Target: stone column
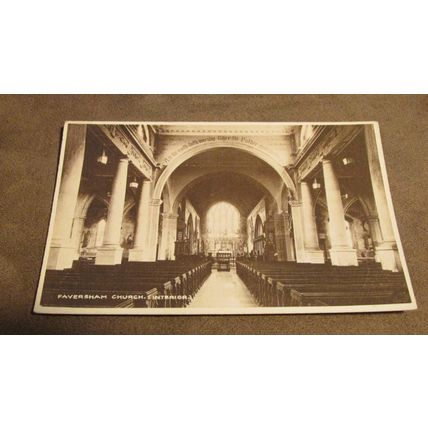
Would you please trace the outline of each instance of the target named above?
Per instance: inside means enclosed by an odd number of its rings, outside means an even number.
[[[73,258],[74,260],[78,260],[80,256],[80,245],[85,222],[86,218],[84,217],[75,217],[73,221],[73,225],[71,239],[71,243],[74,249],[74,254]]]
[[[136,224],[136,229],[134,237],[134,244],[133,248],[129,250],[129,261],[144,261],[143,255],[146,250],[147,252],[147,240],[149,232],[150,210],[150,206],[151,182],[147,180],[143,180],[141,184],[137,213]]]
[[[365,136],[369,168],[372,186],[382,237],[382,242],[376,248],[376,256],[382,265],[383,269],[394,271],[402,270],[401,263],[399,256],[394,232],[386,196],[385,188],[380,165],[379,157],[374,132],[373,125],[365,125]]]
[[[175,245],[178,215],[174,214],[162,214],[163,220],[162,237],[159,249],[158,260],[174,260],[175,258],[174,251],[175,253]]]
[[[302,181],[301,184],[302,201],[303,221],[304,242],[305,250],[305,255],[307,263],[324,263],[324,255],[319,246],[317,227],[314,212],[314,206],[311,188],[309,183]]]
[[[159,223],[160,207],[163,202],[159,199],[154,199],[149,203],[150,209],[150,216],[149,230],[147,244],[147,251],[144,252],[143,257],[143,261],[156,261],[156,255],[158,240],[158,231]]]
[[[100,265],[110,265],[121,264],[123,249],[120,245],[121,230],[126,192],[127,184],[128,165],[129,161],[127,158],[119,160],[115,177],[114,177],[107,218],[102,247],[98,249],[96,256],[95,264]]]
[[[304,237],[302,223],[302,203],[297,201],[291,201],[290,204],[292,212],[293,228],[294,233],[295,253],[295,258],[298,263],[303,263],[306,261],[304,247]]]
[[[280,213],[275,213],[274,218],[275,237],[276,245],[276,251],[278,255],[278,261],[286,261],[285,244],[285,239],[284,220],[282,212]]]
[[[290,217],[288,212],[283,212],[284,233],[285,235],[285,260],[288,261],[296,261],[294,244],[293,241],[293,237],[291,233],[290,224]]]
[[[331,160],[323,160],[322,164],[323,166],[325,189],[329,218],[329,235],[331,244],[330,255],[332,264],[340,266],[353,265],[358,265],[357,252],[349,244],[346,233],[345,218],[340,189],[339,182],[333,167]]]
[[[71,232],[74,214],[78,196],[82,173],[85,150],[86,130],[86,125],[77,125],[69,124],[67,130],[66,145],[64,151],[64,159],[60,185],[55,214],[52,239],[51,241],[47,265],[47,269],[61,270],[67,268],[71,268],[74,258],[74,248],[71,242]]]
[[[376,250],[378,247],[382,242],[382,237],[378,217],[368,217],[368,221],[372,239],[374,248],[375,250],[375,258],[376,262],[381,262],[378,252]]]
[[[275,234],[276,246],[279,261],[295,261],[294,252],[293,240],[290,234],[289,225],[289,214],[286,212],[281,212],[274,215]]]

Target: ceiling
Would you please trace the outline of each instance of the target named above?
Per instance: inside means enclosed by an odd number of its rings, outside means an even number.
[[[186,195],[189,199],[197,211],[203,216],[211,206],[217,202],[223,201],[228,202],[235,206],[243,216],[247,216],[262,197],[267,194],[264,188],[250,177],[234,172],[224,172],[206,175],[196,180],[188,187]]]
[[[187,183],[180,193],[181,197],[187,197],[201,216],[216,202],[224,201],[234,204],[243,216],[247,216],[263,196],[270,194],[261,183],[268,178],[277,177],[272,168],[263,161],[249,154],[239,150],[227,148],[215,148],[193,157],[180,165],[170,178],[171,185],[180,182]]]

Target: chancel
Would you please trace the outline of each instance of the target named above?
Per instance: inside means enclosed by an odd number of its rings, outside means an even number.
[[[405,303],[410,301],[389,206],[373,124],[326,124],[176,123],[87,124],[70,122],[66,125],[64,153],[48,255],[41,306],[143,308],[171,308],[324,306]],[[66,299],[57,297],[69,295],[104,295],[103,299]],[[230,269],[222,272],[217,263],[220,254],[227,257]],[[129,296],[125,299],[113,298],[118,295]]]

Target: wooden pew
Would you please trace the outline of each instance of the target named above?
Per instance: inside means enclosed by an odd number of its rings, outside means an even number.
[[[123,307],[123,302],[113,302],[114,296],[119,294],[134,293],[135,297],[134,307],[185,307],[211,272],[211,262],[197,261],[192,263],[188,262],[182,263],[162,263],[158,264],[154,262],[142,263],[127,263],[115,266],[97,266],[89,263],[77,264],[70,270],[58,271],[47,271],[42,299],[42,304],[53,306],[58,306],[58,294],[88,296],[96,294],[102,295],[103,299],[82,299],[84,298],[66,300],[67,306],[107,307],[116,306]],[[181,297],[188,295],[188,299]]]
[[[403,274],[384,271],[377,265],[370,265],[355,267],[334,267],[326,265],[321,265],[265,263],[247,263],[237,262],[237,273],[241,278],[260,305],[265,306],[285,306],[322,304],[339,305],[349,302],[355,297],[355,305],[359,302],[388,303],[410,301]],[[291,298],[293,289],[297,292],[293,294],[294,299]],[[312,295],[306,293],[318,293]]]

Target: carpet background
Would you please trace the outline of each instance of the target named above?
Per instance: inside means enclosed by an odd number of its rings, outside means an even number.
[[[428,255],[426,214],[428,177],[427,171],[428,157],[428,96],[422,95],[160,95],[35,95],[31,96],[0,95],[0,299],[0,333],[39,334],[260,334],[428,334],[428,288],[425,283]],[[308,315],[185,316],[59,316],[34,315],[32,311],[47,233],[55,182],[62,128],[66,120],[117,120],[180,121],[379,121],[389,180],[398,226],[419,310],[402,313],[338,314]]]

